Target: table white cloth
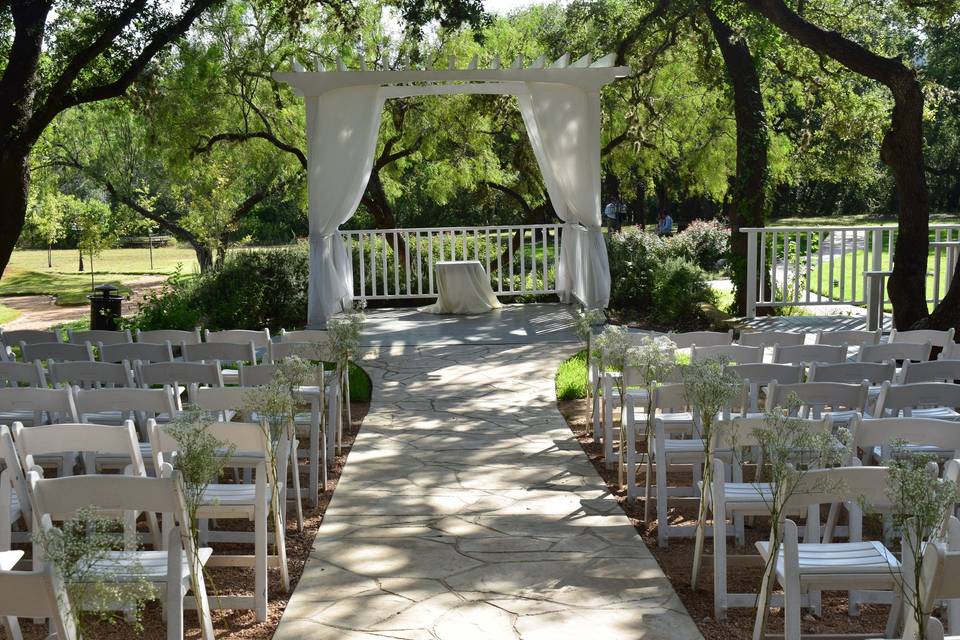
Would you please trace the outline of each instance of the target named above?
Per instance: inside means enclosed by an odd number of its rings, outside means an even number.
[[[421,312],[440,314],[474,314],[486,312],[502,306],[494,294],[490,285],[489,279],[480,262],[475,261],[443,261],[435,263],[435,270],[438,293],[438,299],[434,304],[419,308]]]

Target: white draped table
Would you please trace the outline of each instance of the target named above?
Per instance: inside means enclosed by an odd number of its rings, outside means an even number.
[[[435,263],[435,270],[438,294],[438,299],[434,304],[419,308],[421,312],[440,314],[474,314],[486,312],[502,306],[494,294],[487,275],[479,261],[442,261]]]

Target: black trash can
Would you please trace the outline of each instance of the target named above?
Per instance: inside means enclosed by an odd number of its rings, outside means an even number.
[[[94,288],[99,293],[87,296],[91,303],[90,325],[92,330],[118,330],[118,321],[121,316],[121,306],[123,297],[119,295],[117,285],[109,284],[103,284]]]

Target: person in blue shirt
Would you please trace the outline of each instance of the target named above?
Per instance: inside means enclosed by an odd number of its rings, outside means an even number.
[[[673,221],[669,213],[665,213],[661,212],[658,217],[658,222],[656,230],[656,234],[659,236],[663,236],[672,233],[673,227]]]
[[[626,205],[617,199],[607,204],[603,211],[603,215],[607,220],[607,226],[611,231],[618,232],[621,230],[623,216],[626,212]]]

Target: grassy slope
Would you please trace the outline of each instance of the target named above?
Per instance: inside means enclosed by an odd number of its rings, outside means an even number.
[[[83,273],[78,272],[78,253],[74,250],[56,250],[52,252],[52,268],[47,266],[47,252],[42,250],[16,250],[0,282],[0,296],[25,295],[52,295],[57,297],[56,304],[66,306],[88,304],[86,297],[90,292],[91,282],[89,270]],[[148,274],[166,275],[174,273],[178,268],[187,273],[196,270],[197,266],[194,251],[177,247],[154,248],[154,269],[150,269],[150,257],[147,249],[113,249],[105,251],[93,261],[95,284],[108,283],[119,284],[122,293],[127,294],[130,290],[123,283]],[[85,268],[90,269],[90,262],[88,257],[85,261]]]
[[[20,311],[0,304],[0,325],[7,323],[12,321],[21,315]]]

